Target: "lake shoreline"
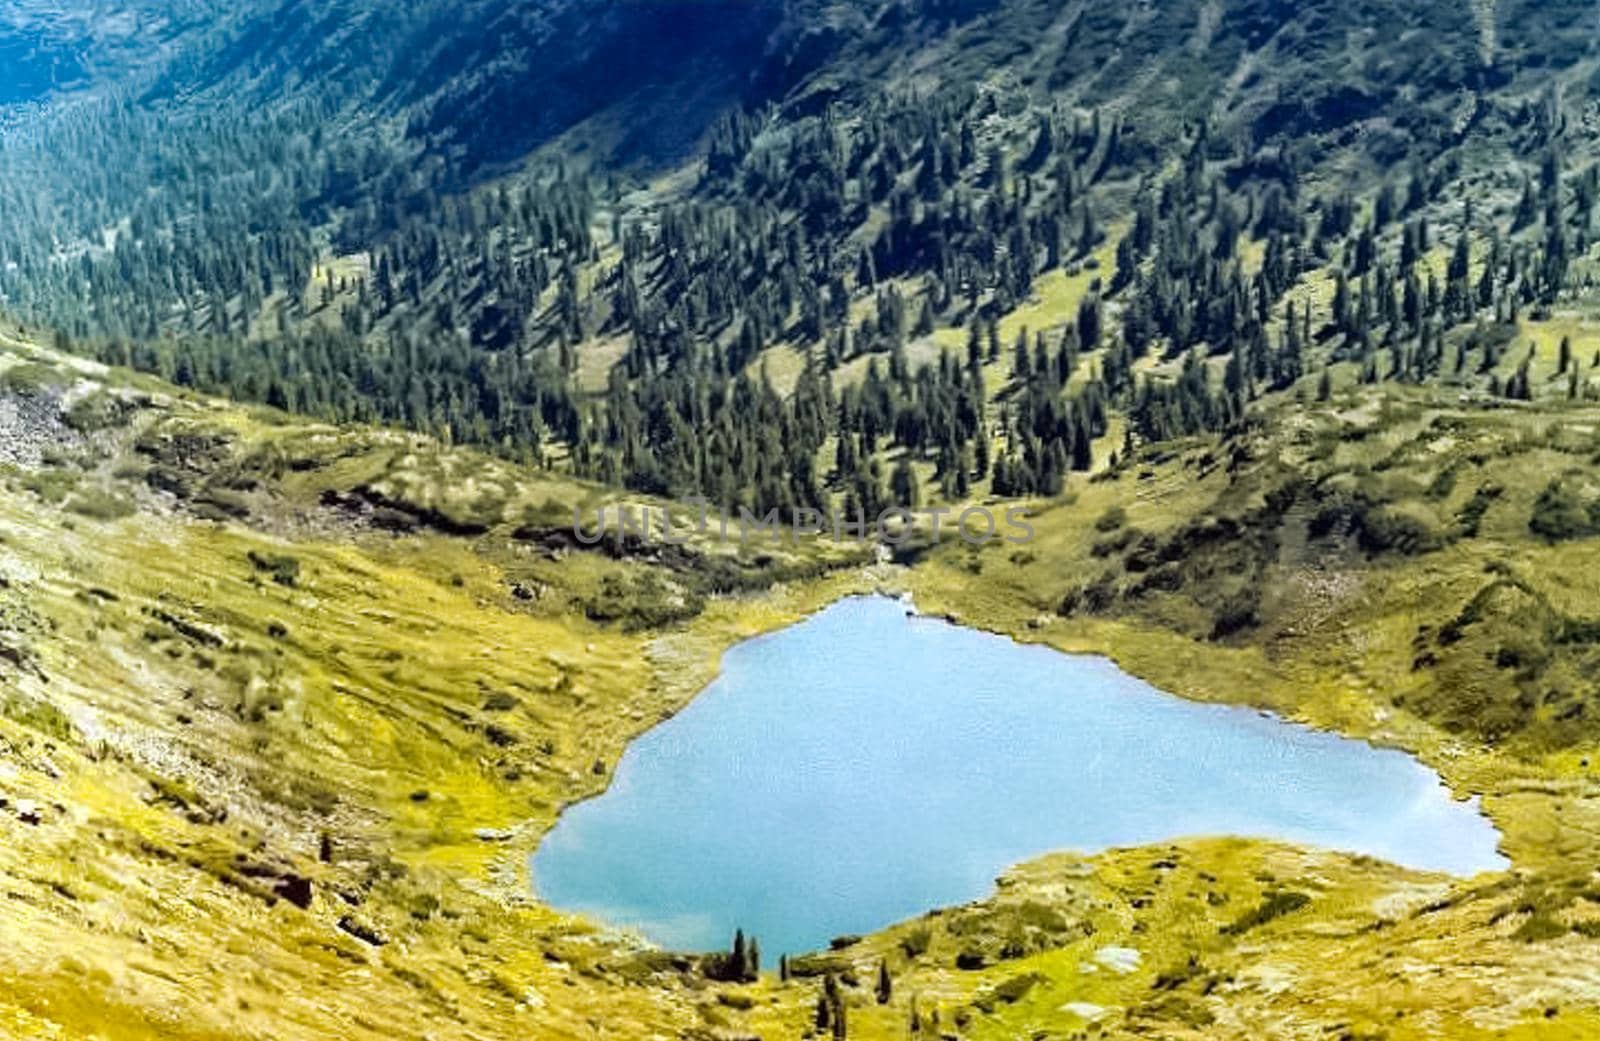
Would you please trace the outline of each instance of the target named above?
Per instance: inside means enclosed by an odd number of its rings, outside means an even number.
[[[1266,740],[1296,746],[1301,756],[1323,756],[1337,751],[1342,766],[1328,774],[1308,774],[1302,783],[1324,788],[1347,783],[1347,775],[1358,774],[1354,763],[1388,763],[1390,768],[1421,771],[1408,784],[1424,773],[1443,804],[1464,811],[1488,832],[1491,851],[1499,843],[1499,834],[1473,801],[1461,804],[1438,776],[1400,751],[1384,749],[1240,705],[1225,706],[1184,699],[1146,683],[1120,669],[1111,657],[1079,652],[1063,653],[1043,642],[1018,640],[1008,634],[985,632],[918,610],[903,595],[891,598],[877,593],[854,593],[837,600],[786,629],[759,634],[731,649],[716,679],[670,719],[655,726],[631,742],[605,795],[567,807],[528,859],[528,884],[543,902],[630,929],[638,929],[674,948],[707,946],[711,934],[686,932],[687,926],[650,926],[635,914],[601,902],[607,887],[596,882],[597,872],[592,864],[561,878],[563,850],[572,843],[576,819],[604,815],[622,799],[658,798],[654,795],[641,796],[633,770],[664,741],[674,740],[670,754],[686,758],[702,754],[728,727],[718,722],[692,738],[672,738],[690,726],[702,726],[706,713],[727,709],[727,685],[739,683],[752,660],[764,660],[782,651],[776,645],[780,638],[796,639],[808,626],[833,625],[822,648],[835,648],[856,641],[854,664],[862,668],[896,639],[906,639],[917,646],[915,652],[896,656],[903,674],[920,655],[935,655],[937,642],[955,640],[968,656],[1006,656],[1006,668],[991,662],[988,670],[968,676],[970,682],[980,683],[983,675],[1009,677],[1015,670],[1033,676],[1078,674],[1094,677],[1093,683],[1114,685],[1111,693],[1074,691],[1074,698],[1060,698],[1060,688],[991,690],[982,710],[956,726],[976,741],[996,715],[1014,714],[1008,753],[997,762],[1010,773],[1030,767],[1047,771],[1055,758],[1070,762],[1070,757],[1051,757],[1043,746],[1019,757],[1019,743],[1040,739],[1035,732],[1052,711],[1088,711],[1086,732],[1101,740],[1117,732],[1115,721],[1118,712],[1140,711],[1148,714],[1144,722],[1128,732],[1132,750],[1170,726],[1201,726],[1215,729],[1212,739],[1227,742]],[[1235,820],[1237,826],[1192,826],[1149,823],[1131,834],[1136,841],[1112,837],[1086,842],[1066,838],[1004,847],[1017,855],[997,854],[989,857],[980,872],[986,885],[996,874],[1053,851],[1076,848],[1090,852],[1207,835],[1255,836],[1334,850],[1351,849],[1352,825],[1340,825],[1330,841],[1322,841],[1301,822],[1282,832],[1246,817],[1224,817],[1220,820]],[[759,752],[739,752],[814,785],[820,781],[806,772],[812,762],[827,764],[827,754],[853,754],[850,766],[825,782],[836,796],[857,782],[870,789],[876,784],[909,784],[902,794],[915,795],[920,783],[901,775],[873,780],[880,752],[850,742],[848,735],[828,737],[815,731],[815,724],[805,724],[800,731],[781,740],[766,739]],[[1202,785],[1181,772],[1165,774],[1174,768],[1168,759],[1181,756],[1193,743],[1169,734],[1170,750],[1167,758],[1149,761],[1142,768],[1150,775],[1141,781],[1120,768],[1093,777],[1100,789],[1099,802],[1107,807],[1119,800],[1152,799],[1161,790],[1180,807],[1195,792],[1250,784],[1250,773],[1229,765],[1219,770],[1215,762],[1200,761],[1201,767],[1214,771]],[[786,805],[784,786],[763,788],[763,801],[745,809],[707,812],[682,790],[699,782],[701,768],[682,769],[671,783],[657,781],[658,788],[686,801],[654,806],[635,826],[648,826],[655,842],[672,844],[698,810],[706,818],[696,825],[699,840],[714,848],[727,820],[739,820],[744,828],[760,828],[761,806]],[[944,906],[982,897],[969,883],[958,887],[944,882],[917,899],[903,895],[914,888],[907,873],[918,870],[916,858],[900,869],[884,868],[891,873],[900,872],[884,898],[898,901],[896,916],[850,919],[851,928],[840,928],[836,932],[869,931],[931,906]],[[657,884],[672,871],[677,859],[658,850],[621,859],[613,852],[625,844],[614,833],[603,841],[587,840],[613,856],[609,870],[619,873],[610,885],[617,893],[646,884]],[[1419,852],[1410,855],[1412,869],[1453,871],[1459,878],[1504,869],[1508,863],[1493,852],[1466,861],[1471,870],[1416,860],[1433,854],[1420,851],[1444,847],[1443,836],[1455,834],[1453,829],[1418,845]],[[975,804],[975,816],[950,826],[934,811],[923,813],[923,831],[947,830],[959,840],[944,856],[972,855],[970,833],[985,826],[989,811]],[[837,696],[827,707],[813,706],[808,711],[827,715],[866,710],[860,695],[851,690]],[[799,670],[790,664],[766,662],[767,688],[788,687]],[[1222,799],[1231,814],[1254,798],[1274,806],[1284,793],[1268,785],[1240,801]],[[889,820],[864,828],[856,840],[841,834],[831,839],[841,848],[851,848],[890,825]],[[712,858],[727,865],[740,865],[760,855],[760,848],[740,849]],[[829,883],[815,883],[821,891],[832,892],[861,888],[862,880],[841,875]],[[854,622],[882,626],[885,631],[870,635],[837,629],[838,620],[847,616]],[[813,883],[814,873],[827,871],[827,861],[811,865],[790,881],[799,890]],[[1325,799],[1321,813],[1345,813],[1345,802],[1358,796],[1353,791]],[[826,834],[836,824],[837,810],[809,817],[811,829]],[[1053,790],[1072,781],[1044,772],[1032,783],[1035,790]],[[920,692],[905,689],[898,693],[874,692],[884,697],[912,697],[899,707],[902,714],[917,705]],[[1384,856],[1387,842],[1399,840],[1390,838],[1360,852],[1406,863],[1408,855]],[[955,747],[940,742],[932,752],[946,763],[960,763]],[[763,863],[763,873],[775,878],[792,869],[786,859]],[[815,760],[787,760],[792,742],[813,749]],[[762,773],[741,773],[737,787],[770,783]],[[675,882],[687,891],[700,884],[694,872],[684,871]],[[580,879],[592,895],[579,899],[572,898],[572,878]],[[720,789],[715,785],[695,790],[699,799],[714,800]],[[1024,792],[992,793],[997,804],[1028,795]],[[983,771],[962,776],[965,784],[982,785],[987,775]],[[893,724],[887,716],[863,724],[868,729],[882,729]],[[754,889],[748,896],[751,907],[766,906]],[[971,663],[943,662],[944,671],[959,670]],[[820,662],[827,652],[813,647],[807,654]],[[1378,805],[1365,808],[1360,815],[1376,819]],[[1139,813],[1166,813],[1157,803]],[[1306,811],[1298,808],[1285,820],[1300,820]],[[808,685],[808,696],[815,697],[816,679]],[[785,841],[780,833],[769,837],[775,844]],[[692,861],[703,854],[685,854],[681,859]],[[1201,804],[1183,813],[1205,812]],[[553,862],[558,866],[554,874],[544,874]],[[835,804],[847,808],[852,804],[843,798]],[[721,884],[725,888],[730,880],[724,870]],[[674,822],[663,829],[658,823],[664,819]],[[542,882],[540,877],[557,879],[552,885]],[[914,835],[901,836],[902,843],[914,840]],[[734,769],[745,769],[735,756]],[[841,753],[827,742],[846,748]],[[890,745],[890,752],[906,754]],[[1042,803],[1035,812],[1047,812]]]

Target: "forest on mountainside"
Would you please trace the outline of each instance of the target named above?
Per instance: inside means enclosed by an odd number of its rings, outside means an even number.
[[[61,329],[61,344],[194,387],[336,421],[396,423],[660,495],[704,492],[723,504],[873,507],[917,494],[1054,495],[1101,452],[1239,423],[1257,395],[1315,388],[1328,363],[1355,361],[1364,380],[1449,381],[1495,397],[1533,397],[1526,369],[1501,374],[1509,327],[1585,282],[1597,177],[1589,151],[1590,85],[1562,61],[1581,35],[1548,5],[1501,12],[1487,29],[1456,5],[1233,3],[1216,13],[1191,1],[1120,13],[1030,2],[741,5],[738,18],[714,4],[688,19],[669,5],[630,5],[595,16],[573,3],[418,5],[396,19],[353,0],[319,11],[261,0],[202,32],[171,28],[170,58],[124,69],[16,117],[0,153],[0,289],[9,310]],[[1081,284],[1063,315],[1001,334],[1002,321],[1065,278]],[[374,78],[347,62],[360,47],[418,56]],[[611,132],[651,125],[657,106],[674,106],[675,143]],[[1572,359],[1559,392],[1587,395],[1589,359]],[[1105,442],[1113,411],[1129,417],[1120,442]],[[719,85],[686,82],[711,67]]]

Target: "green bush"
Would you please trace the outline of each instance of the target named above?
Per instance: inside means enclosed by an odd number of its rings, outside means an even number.
[[[592,620],[603,623],[620,622],[626,631],[656,628],[692,619],[704,609],[704,598],[699,593],[671,586],[654,572],[644,572],[632,581],[623,575],[609,574],[602,579],[598,593],[584,601],[585,615]]]
[[[1114,531],[1126,524],[1127,516],[1126,510],[1120,504],[1109,508],[1095,521],[1095,529],[1105,534]]]
[[[1252,585],[1237,590],[1225,597],[1216,610],[1215,619],[1209,638],[1213,640],[1221,640],[1259,624],[1260,588]]]
[[[1553,542],[1588,537],[1596,532],[1596,504],[1586,505],[1576,490],[1559,478],[1549,483],[1535,501],[1528,526],[1533,533]]]
[[[1221,932],[1226,935],[1239,935],[1307,906],[1311,901],[1306,894],[1294,891],[1283,890],[1269,893],[1259,905],[1228,925],[1222,927]]]
[[[127,415],[127,408],[123,402],[109,394],[101,391],[83,397],[74,402],[65,412],[64,420],[70,428],[81,433],[90,433],[122,425]]]
[[[1465,538],[1476,538],[1479,534],[1483,518],[1490,506],[1503,495],[1503,488],[1494,484],[1485,484],[1478,489],[1470,500],[1457,512],[1456,519],[1459,534]]]
[[[88,488],[78,492],[66,503],[66,509],[78,515],[101,521],[111,521],[132,515],[136,511],[132,501],[124,497],[100,488]]]
[[[69,717],[57,707],[47,702],[19,694],[10,694],[0,701],[0,716],[62,742],[77,740],[77,730]]]
[[[291,555],[266,553],[252,550],[246,555],[256,571],[271,573],[273,583],[291,588],[296,585],[300,572],[300,561]]]
[[[22,396],[34,396],[42,392],[46,387],[60,383],[60,375],[54,370],[38,363],[26,362],[8,368],[0,376],[0,388],[9,393]]]
[[[1445,544],[1445,536],[1423,520],[1372,500],[1363,494],[1338,492],[1328,497],[1313,516],[1308,529],[1312,538],[1354,535],[1360,548],[1370,555],[1389,553],[1411,556],[1435,551]]]
[[[1359,544],[1370,554],[1393,553],[1409,556],[1424,554],[1438,549],[1444,544],[1441,534],[1419,518],[1386,507],[1366,510],[1361,513],[1358,535]]]
[[[926,926],[917,926],[900,939],[900,947],[908,959],[914,960],[927,952],[932,940],[932,931]]]
[[[79,480],[79,475],[72,471],[57,469],[45,469],[26,475],[21,482],[22,486],[46,502],[52,504],[61,504],[77,485]]]
[[[233,519],[242,519],[250,516],[250,509],[247,501],[241,494],[223,487],[207,487],[193,500],[192,507],[196,515],[203,519],[221,522]]]

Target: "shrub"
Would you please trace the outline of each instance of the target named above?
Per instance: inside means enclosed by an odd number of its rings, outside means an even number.
[[[623,575],[609,574],[602,579],[597,594],[584,600],[585,616],[596,622],[620,622],[626,631],[637,631],[648,628],[657,628],[694,618],[704,609],[704,597],[696,592],[670,585],[654,572],[644,572],[631,581]]]
[[[1428,498],[1435,500],[1442,500],[1448,498],[1454,489],[1459,475],[1460,464],[1454,464],[1441,470],[1430,483],[1426,493]]]
[[[1294,891],[1283,890],[1269,893],[1259,905],[1222,929],[1223,935],[1239,935],[1307,906],[1311,901],[1306,894]]]
[[[192,503],[192,508],[197,516],[205,520],[222,521],[247,518],[250,513],[249,505],[243,496],[236,492],[222,487],[208,487],[195,497]]]
[[[76,493],[66,504],[67,510],[82,516],[101,521],[110,521],[129,516],[135,512],[134,504],[130,500],[100,488],[89,488]]]
[[[250,550],[247,555],[250,562],[257,571],[270,573],[274,582],[287,587],[296,586],[300,571],[300,563],[297,558],[286,554],[274,554]]]
[[[961,951],[957,956],[955,962],[956,968],[963,971],[976,971],[985,967],[986,959],[980,951],[969,949]]]
[[[1126,511],[1121,505],[1115,505],[1106,510],[1095,522],[1095,529],[1105,534],[1114,531],[1126,524],[1127,516]]]
[[[1218,609],[1210,636],[1211,640],[1220,640],[1259,624],[1259,589],[1252,586],[1237,591],[1225,599]]]
[[[77,740],[77,730],[71,720],[61,709],[47,702],[19,694],[10,694],[0,701],[0,716],[63,742]]]
[[[1338,492],[1329,497],[1312,517],[1309,527],[1310,537],[1319,538],[1354,534],[1362,550],[1371,555],[1394,553],[1407,556],[1424,554],[1441,548],[1445,540],[1443,535],[1422,519],[1373,501],[1360,493],[1353,494]]]
[[[1480,531],[1482,519],[1491,505],[1503,495],[1503,488],[1494,484],[1485,484],[1478,489],[1470,500],[1458,511],[1456,518],[1459,534],[1465,538],[1476,538]]]
[[[1365,510],[1359,516],[1358,540],[1363,549],[1372,554],[1391,552],[1409,556],[1424,554],[1439,549],[1443,542],[1441,535],[1424,521],[1418,518],[1387,507]]]
[[[994,993],[997,998],[1007,1003],[1014,1003],[1022,999],[1028,992],[1041,983],[1047,982],[1047,978],[1040,974],[1032,972],[1010,978],[995,987]]]
[[[8,368],[0,376],[0,389],[13,394],[23,396],[35,396],[42,392],[46,387],[59,382],[59,374],[49,367],[31,362],[25,362]]]
[[[21,482],[22,487],[31,492],[46,502],[52,504],[61,504],[78,485],[79,475],[72,471],[59,469],[46,469],[25,475]]]
[[[900,941],[900,946],[907,958],[913,960],[926,953],[931,943],[932,937],[931,930],[926,926],[919,926],[909,931]]]
[[[1535,501],[1529,523],[1530,531],[1553,542],[1580,538],[1595,534],[1594,507],[1586,507],[1578,493],[1559,478],[1549,483]]]
[[[1102,559],[1122,552],[1140,538],[1138,530],[1131,528],[1124,528],[1103,539],[1096,540],[1091,547],[1091,555],[1098,559]]]
[[[109,394],[100,391],[78,399],[64,412],[64,421],[73,430],[85,434],[122,425],[128,412],[125,403]]]

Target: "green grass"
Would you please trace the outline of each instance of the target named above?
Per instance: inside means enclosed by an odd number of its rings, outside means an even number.
[[[1341,387],[1326,406],[1277,405],[1261,428],[1231,444],[1203,437],[1146,451],[1034,508],[1035,543],[978,550],[947,542],[909,571],[792,549],[761,562],[699,546],[696,564],[539,549],[516,530],[560,526],[610,493],[406,434],[330,428],[162,395],[115,427],[91,481],[74,468],[33,471],[0,494],[0,539],[25,568],[0,587],[7,693],[0,734],[18,771],[6,795],[51,808],[37,828],[0,813],[0,879],[16,898],[0,903],[0,1031],[141,1038],[267,1036],[593,1037],[597,1021],[618,1036],[803,1036],[820,980],[712,986],[601,926],[558,914],[526,897],[526,855],[563,806],[599,791],[629,741],[690,701],[732,643],[791,622],[843,594],[878,588],[913,591],[921,609],[1066,650],[1109,654],[1129,670],[1183,697],[1251,705],[1416,752],[1461,793],[1480,793],[1520,874],[1458,882],[1350,857],[1240,839],[1190,840],[1087,857],[1062,854],[1013,868],[990,899],[892,926],[829,958],[861,983],[845,986],[852,1038],[904,1038],[914,998],[927,1036],[1256,1037],[1340,1028],[1360,1037],[1582,1038],[1600,1027],[1595,1006],[1560,981],[1596,966],[1586,894],[1600,814],[1585,796],[1600,761],[1587,727],[1557,717],[1587,691],[1582,623],[1594,619],[1593,539],[1538,539],[1528,524],[1551,476],[1587,467],[1596,439],[1591,407],[1479,410],[1444,390]],[[180,440],[201,450],[194,492],[246,495],[250,515],[218,524],[193,518],[194,498],[151,507],[134,486],[151,466],[178,466]],[[483,534],[386,533],[321,502],[366,487],[399,508],[485,529]],[[1426,523],[1442,540],[1420,548],[1346,527],[1314,537],[1311,522],[1330,503]],[[1105,580],[1106,599],[1093,611],[1061,611],[1067,593]],[[313,902],[304,912],[273,893],[290,876],[311,879]],[[1218,615],[1252,591],[1253,622],[1220,633]],[[879,1006],[870,991],[879,961],[890,964],[895,997]],[[1304,503],[1273,514],[1271,492],[1304,480]],[[1521,640],[1520,661],[1504,674],[1484,662]],[[1135,949],[1138,964],[1121,972],[1106,948]],[[85,505],[117,526],[68,522]],[[1228,518],[1245,526],[1221,541],[1206,526]],[[1395,974],[1397,949],[1428,971]],[[1520,683],[1541,694],[1527,711],[1516,704]],[[1170,581],[1136,586],[1171,563]],[[1470,506],[1475,533],[1455,531]]]
[[[100,521],[112,521],[131,516],[137,509],[131,500],[121,495],[98,488],[82,489],[70,497],[64,506],[67,510],[77,515]]]

